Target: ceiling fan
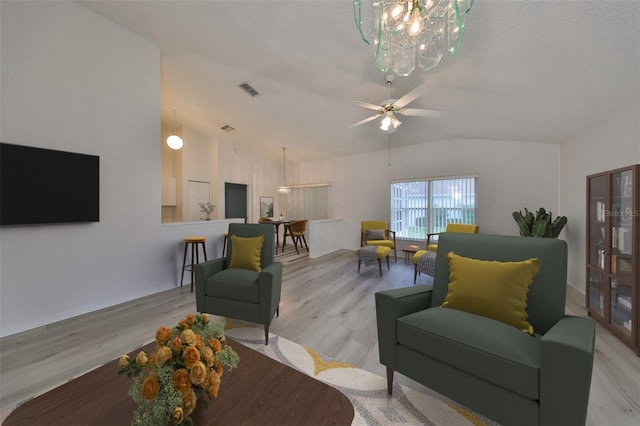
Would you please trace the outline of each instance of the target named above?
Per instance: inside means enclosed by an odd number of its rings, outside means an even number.
[[[384,100],[380,105],[376,105],[360,101],[352,101],[353,104],[365,108],[377,111],[377,114],[348,126],[350,128],[361,125],[376,119],[382,117],[380,128],[391,133],[395,131],[402,123],[395,115],[430,117],[436,117],[440,115],[441,111],[428,109],[405,108],[408,104],[424,94],[428,89],[422,86],[418,86],[400,98],[398,99],[391,99],[391,84],[395,78],[393,75],[387,75],[386,80],[388,87],[389,99]]]

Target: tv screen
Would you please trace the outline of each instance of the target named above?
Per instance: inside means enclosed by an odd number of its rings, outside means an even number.
[[[91,222],[99,222],[99,160],[98,156],[4,143],[0,143],[0,225],[16,225]]]

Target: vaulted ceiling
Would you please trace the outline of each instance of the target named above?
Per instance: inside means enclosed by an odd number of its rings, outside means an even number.
[[[162,121],[171,126],[175,106],[179,124],[227,142],[243,145],[274,158],[280,158],[282,145],[287,147],[287,159],[295,161],[336,157],[386,148],[388,141],[377,120],[354,128],[347,127],[373,113],[350,103],[355,100],[377,104],[388,98],[385,75],[376,68],[372,48],[363,43],[355,26],[352,0],[292,1],[189,1],[90,1],[80,3],[157,45],[161,51]],[[391,147],[460,138],[503,140],[560,144],[577,136],[621,109],[640,102],[640,1],[552,1],[476,0],[468,16],[463,43],[455,56],[446,56],[437,68],[429,72],[415,71],[409,76],[397,78],[391,88],[392,98],[397,98],[418,85],[429,87],[427,94],[411,103],[411,107],[443,110],[438,118],[402,117],[403,125],[390,135]],[[238,86],[246,82],[260,93],[253,98]],[[228,134],[219,129],[226,124],[236,129]]]

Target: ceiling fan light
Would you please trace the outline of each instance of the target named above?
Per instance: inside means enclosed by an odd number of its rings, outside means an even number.
[[[172,149],[177,150],[181,149],[183,147],[184,143],[181,137],[177,135],[173,134],[168,137],[167,138],[166,142],[168,146]]]
[[[391,118],[387,115],[382,119],[380,127],[381,130],[388,131],[389,127],[391,126],[392,122]]]

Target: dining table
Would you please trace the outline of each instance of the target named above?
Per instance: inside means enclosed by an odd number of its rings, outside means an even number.
[[[271,224],[275,226],[276,240],[276,254],[278,253],[279,239],[279,230],[281,225],[283,225],[284,226],[283,237],[286,235],[287,227],[291,222],[290,220],[283,219],[281,220],[275,220],[265,221],[261,223]]]

